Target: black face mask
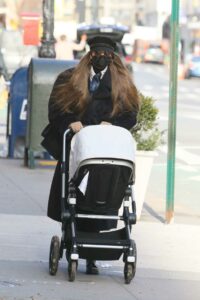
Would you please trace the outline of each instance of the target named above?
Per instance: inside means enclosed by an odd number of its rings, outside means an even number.
[[[91,61],[92,65],[94,68],[94,70],[101,71],[104,69],[111,63],[112,59],[112,58],[104,56],[96,56],[92,57]]]

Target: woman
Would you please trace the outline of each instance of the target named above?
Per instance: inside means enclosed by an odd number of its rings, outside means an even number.
[[[62,139],[63,134],[67,128],[71,128],[75,134],[86,125],[107,124],[120,126],[130,130],[136,123],[136,119],[139,106],[139,100],[137,90],[133,83],[128,71],[124,66],[119,57],[114,53],[116,45],[112,40],[106,37],[97,36],[88,41],[90,48],[90,52],[84,56],[76,67],[65,71],[59,75],[54,85],[49,102],[49,122],[48,133],[51,132],[50,137],[43,132],[45,139],[43,145],[51,153],[51,149],[56,143],[60,146],[56,149],[58,162],[55,172],[51,188],[48,207],[48,216],[55,220],[60,221],[61,210],[60,206],[61,184],[60,159],[61,159]],[[87,273],[97,274],[98,271],[93,261],[87,264]]]
[[[76,51],[81,51],[85,48],[87,37],[85,34],[81,36],[81,40],[80,43],[74,43],[74,42],[69,40],[67,36],[64,34],[62,34],[59,39],[55,45],[56,57],[56,59],[65,60],[72,60],[74,59],[74,55],[73,52]]]

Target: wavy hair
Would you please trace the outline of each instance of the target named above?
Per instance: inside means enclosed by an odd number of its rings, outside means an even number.
[[[75,68],[68,80],[64,83],[62,85],[58,85],[53,92],[53,95],[55,100],[55,104],[58,105],[62,112],[74,112],[79,114],[83,114],[91,98],[88,89],[88,79],[90,75],[91,62],[90,57],[90,52],[84,56],[79,63]],[[113,108],[111,114],[113,116],[123,111],[130,111],[134,109],[137,110],[139,109],[139,98],[137,90],[127,69],[123,64],[121,60],[118,55],[114,54],[113,62],[109,66],[111,74],[112,86],[112,96]]]

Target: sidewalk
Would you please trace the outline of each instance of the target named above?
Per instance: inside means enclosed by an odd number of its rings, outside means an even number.
[[[63,299],[88,299],[92,298],[99,299],[125,299],[165,300],[169,299],[184,300],[188,299],[197,300],[200,294],[200,233],[199,218],[190,224],[186,215],[182,215],[178,223],[167,225],[151,212],[151,206],[145,209],[141,219],[133,228],[132,235],[137,245],[138,257],[136,277],[130,285],[124,285],[123,280],[123,265],[122,260],[110,262],[99,262],[100,276],[93,276],[85,275],[85,262],[80,260],[76,281],[72,283],[67,282],[67,263],[63,257],[56,277],[48,276],[48,260],[50,240],[53,234],[61,235],[60,225],[46,217],[46,210],[50,185],[53,174],[53,169],[38,169],[32,170],[24,168],[21,160],[14,160],[0,159],[0,229],[0,300],[29,299],[40,300],[49,299],[54,300]]]

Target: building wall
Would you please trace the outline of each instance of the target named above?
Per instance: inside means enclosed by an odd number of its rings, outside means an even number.
[[[157,33],[157,36],[161,38],[162,36],[162,27],[164,22],[167,18],[171,12],[171,0],[167,0],[163,1],[159,0],[135,0],[136,14],[138,17],[142,24],[140,24],[140,22],[136,22],[136,25],[143,25],[149,27],[154,27]]]
[[[194,13],[199,13],[200,15],[200,0],[180,0],[180,6],[188,16],[191,15],[196,14]]]
[[[104,0],[104,16],[107,17],[112,16],[115,20],[116,23],[120,23],[124,25],[126,25],[130,27],[132,26],[135,19],[135,8],[134,1],[127,0],[119,1],[121,0],[107,1]]]
[[[21,27],[22,26],[21,13],[24,12],[38,13],[41,14],[42,12],[42,1],[40,0],[29,0],[31,1],[23,0],[0,0],[0,13],[2,10],[2,8],[6,8],[5,14],[6,20],[6,28],[11,29],[17,29]]]
[[[161,0],[150,0],[146,1],[142,0],[134,0],[136,1],[136,5],[137,9],[141,13],[142,10],[142,15],[143,21],[145,26],[151,26],[158,27],[162,26],[163,22],[170,13],[171,9],[171,0],[159,1]]]
[[[97,1],[98,5],[97,10],[95,13],[94,10],[96,1],[92,0],[86,0],[86,17],[85,22],[87,23],[91,23],[103,20],[111,20],[115,23],[120,23],[127,26],[132,27],[133,24],[135,19],[135,6],[134,1],[126,0],[123,1],[119,0],[111,0],[113,1],[101,0]]]

